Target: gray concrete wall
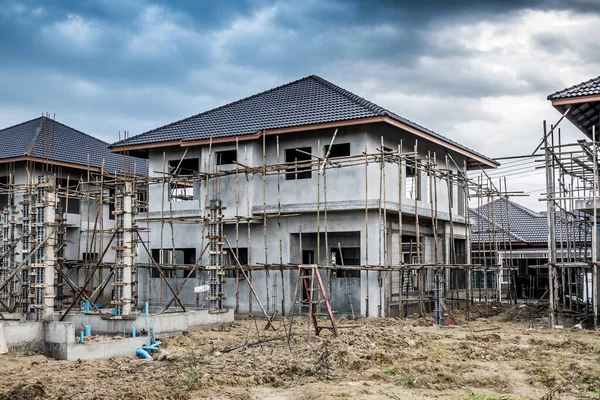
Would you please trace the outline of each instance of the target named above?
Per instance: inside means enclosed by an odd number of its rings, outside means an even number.
[[[378,162],[337,169],[328,167],[325,179],[313,171],[310,179],[286,180],[284,174],[266,176],[264,184],[262,174],[241,174],[222,177],[194,186],[194,199],[189,201],[169,201],[168,185],[151,184],[149,213],[138,216],[138,225],[149,229],[143,236],[150,248],[194,248],[198,257],[205,244],[202,224],[162,224],[157,220],[162,216],[201,218],[204,214],[204,201],[219,197],[223,201],[225,219],[241,215],[288,214],[281,219],[269,218],[265,228],[260,220],[250,223],[250,230],[244,221],[226,224],[224,232],[233,247],[249,248],[248,264],[301,263],[301,250],[315,250],[315,263],[329,265],[328,252],[339,242],[342,247],[359,245],[361,265],[389,265],[392,261],[391,247],[392,235],[383,236],[383,225],[391,234],[402,202],[402,213],[409,216],[419,213],[423,248],[423,262],[434,262],[431,222],[432,205],[439,221],[438,262],[448,261],[449,244],[448,221],[452,213],[455,237],[465,237],[464,208],[467,202],[458,198],[464,194],[457,186],[452,189],[452,208],[445,179],[429,180],[424,172],[420,171],[421,199],[416,201],[407,197],[405,180],[399,185],[397,164],[385,164],[385,178]],[[330,143],[334,128],[266,137],[264,141],[265,152],[263,157],[263,139],[242,141],[237,146],[233,143],[185,148],[178,147],[150,150],[150,174],[161,177],[171,160],[198,158],[200,171],[233,170],[236,165],[216,165],[216,152],[238,148],[238,161],[247,166],[257,166],[285,161],[285,150],[310,146],[311,153],[324,155],[324,146]],[[356,313],[365,316],[384,316],[390,296],[389,287],[390,274],[363,271],[360,278],[331,278],[327,272],[323,276],[324,285],[332,290],[332,308],[342,313],[350,313],[352,303]],[[416,136],[386,124],[368,124],[339,129],[334,144],[350,143],[350,153],[374,152],[383,145],[395,151],[400,144],[404,152],[413,152]],[[252,283],[264,308],[270,312],[275,308],[288,314],[292,303],[297,273],[293,271],[267,273],[255,270],[252,274]],[[241,312],[261,312],[245,281],[227,277],[225,288],[225,305]],[[148,301],[153,305],[165,305],[173,296],[167,285],[158,278],[151,278],[147,270],[139,270],[139,304]],[[423,162],[433,156],[439,168],[446,168],[446,148],[419,138],[418,143],[419,159]],[[204,295],[195,295],[193,288],[207,281],[203,273],[187,281],[179,297],[186,306],[204,307]],[[454,161],[449,160],[448,168],[457,177],[465,159],[461,154],[450,152]],[[184,282],[184,272],[167,280],[175,290]],[[138,262],[149,263],[148,255],[140,248]],[[415,232],[414,223],[403,223],[403,232]],[[386,208],[388,222],[383,222],[379,209]],[[343,236],[355,232],[354,245]],[[327,224],[324,217],[325,196],[327,200]],[[402,175],[406,178],[406,167],[401,165]],[[201,261],[204,266],[209,261],[206,255]],[[365,201],[368,208],[368,222],[365,216]],[[321,234],[318,247],[316,241],[318,230]],[[300,249],[300,232],[304,240]],[[329,243],[325,244],[325,230]]]
[[[128,336],[131,334],[131,328],[135,325],[138,335],[141,335],[142,328],[149,332],[152,326],[152,321],[154,321],[154,328],[157,335],[167,335],[180,334],[185,331],[198,327],[230,323],[233,322],[233,311],[221,313],[211,313],[207,310],[192,310],[188,312],[159,314],[148,316],[138,315],[135,320],[111,319],[103,319],[100,315],[76,313],[71,313],[66,317],[66,321],[77,327],[76,331],[83,330],[85,325],[91,325],[93,335],[98,334],[122,334],[125,328]]]
[[[103,342],[83,343],[84,344],[76,343],[69,345],[67,358],[62,358],[68,360],[83,360],[106,359],[115,357],[136,358],[136,350],[146,344],[146,337],[142,337],[132,338],[130,337],[117,340],[108,340]]]
[[[46,356],[61,360],[65,360],[69,359],[70,348],[75,342],[75,328],[72,322],[52,322],[44,324],[44,340],[42,344],[42,352]]]
[[[233,323],[233,312],[211,313],[205,310],[184,313],[162,314],[147,317],[141,316],[134,320],[107,320],[98,315],[70,314],[65,322],[32,322],[6,321],[0,322],[3,330],[7,345],[9,351],[40,351],[46,356],[61,360],[96,359],[115,357],[135,357],[135,349],[140,347],[147,342],[147,335],[141,334],[143,328],[148,332],[153,325],[156,335],[161,337],[178,335],[185,331],[198,327]],[[80,331],[84,330],[86,325],[92,325],[92,335],[121,335],[126,328],[127,337],[99,342],[91,342],[77,343],[76,338]],[[136,326],[138,338],[131,338],[131,327]]]
[[[211,182],[206,188],[204,184],[195,184],[193,201],[169,201],[168,185],[156,184],[150,186],[150,217],[159,217],[161,211],[166,214],[201,210],[208,192],[208,199],[219,197],[226,208],[224,216],[247,215],[248,208],[255,214],[263,213],[266,201],[267,212],[272,213],[277,205],[277,186],[280,186],[282,210],[291,211],[301,208],[315,209],[318,198],[322,203],[325,197],[323,181],[318,185],[317,173],[313,171],[311,179],[286,180],[285,174],[266,176],[267,199],[263,199],[263,180],[261,175],[230,175]],[[327,169],[327,201],[332,209],[346,210],[355,207],[364,208],[364,199],[377,200],[383,196],[379,186],[380,170],[378,163],[372,163],[367,167],[360,165],[338,169],[332,168]],[[334,144],[349,143],[352,156],[366,151],[372,153],[381,147],[382,136],[385,146],[395,151],[402,142],[403,152],[413,152],[416,136],[386,124],[369,124],[339,129]],[[172,147],[151,150],[149,158],[151,176],[161,176],[170,161],[178,162],[184,154],[186,159],[198,158],[201,171],[234,170],[236,165],[216,165],[216,154],[221,151],[237,149],[234,142],[209,146],[201,146],[186,148]],[[330,143],[334,129],[325,129],[298,133],[291,133],[279,136],[279,142],[275,136],[266,136],[264,161],[268,164],[285,162],[285,150],[309,146],[313,154],[324,155],[324,146]],[[249,166],[261,166],[263,162],[263,138],[251,141],[242,141],[237,145],[239,162]],[[386,164],[385,195],[391,206],[398,208],[398,168],[396,164]],[[445,148],[419,138],[418,147],[419,159],[425,161],[435,154],[438,168],[446,168]],[[448,208],[448,190],[445,181],[436,179],[438,210],[447,220]],[[422,198],[417,204],[419,209],[429,210],[429,183],[426,175],[421,173],[421,186]],[[453,188],[453,211],[457,220],[464,216],[464,207],[460,211],[458,198],[462,195],[457,188]],[[450,152],[453,160],[462,168],[465,157],[457,153]],[[450,160],[447,168],[458,176],[458,167]],[[403,202],[414,208],[403,189]],[[406,178],[404,166],[402,175]],[[246,191],[250,196],[246,200]]]
[[[42,322],[0,322],[3,327],[4,333],[9,351],[40,351],[42,346],[44,329]]]
[[[91,342],[84,340],[84,343],[79,343],[75,340],[77,331],[73,322],[53,322],[46,324],[44,333],[43,354],[49,357],[61,360],[82,360],[105,359],[113,357],[125,357],[132,358],[136,356],[135,352],[137,348],[141,348],[147,341],[147,336],[119,338],[113,338],[102,341],[97,341]]]

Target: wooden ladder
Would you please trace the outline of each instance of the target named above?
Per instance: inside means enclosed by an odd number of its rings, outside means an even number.
[[[336,337],[338,334],[330,303],[326,293],[317,265],[300,265],[298,268],[298,278],[296,284],[288,337],[288,343],[291,337],[294,317],[297,308],[301,309],[304,305],[308,308],[307,312],[308,314],[307,323],[308,327],[307,334],[307,343],[310,342],[311,323],[314,326],[316,335],[320,334],[321,330],[326,329],[331,330]],[[300,285],[301,285],[306,295],[306,300],[299,300],[298,297]],[[320,325],[319,317],[327,316],[332,325],[324,325],[322,320]],[[324,304],[326,312],[321,312],[321,304]]]

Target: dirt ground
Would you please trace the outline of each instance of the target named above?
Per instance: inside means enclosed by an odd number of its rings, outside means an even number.
[[[310,348],[306,343],[306,320],[294,322],[292,341],[289,348],[284,332],[284,321],[275,321],[276,331],[264,330],[265,320],[240,317],[230,326],[194,331],[186,335],[162,341],[164,352],[153,360],[116,359],[93,361],[56,361],[37,354],[11,354],[0,356],[0,399],[294,399],[474,399],[567,399],[600,398],[600,334],[570,327],[553,331],[540,325],[544,322],[530,316],[538,311],[530,306],[508,308],[483,306],[472,313],[473,322],[465,322],[465,315],[456,313],[457,325],[449,327],[435,327],[428,318],[348,320],[339,320],[340,334],[337,338],[325,330],[317,337],[312,334]],[[253,344],[264,339],[274,339],[260,344]]]

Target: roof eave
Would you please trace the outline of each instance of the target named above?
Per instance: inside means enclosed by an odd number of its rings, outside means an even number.
[[[600,101],[600,95],[589,95],[585,96],[578,96],[559,98],[554,99],[550,98],[549,99],[552,103],[553,106],[568,105],[583,103],[590,102],[595,102]]]
[[[47,164],[55,166],[70,168],[79,170],[84,171],[88,171],[101,174],[108,177],[116,177],[120,176],[133,175],[129,173],[124,173],[110,172],[103,168],[72,163],[37,157],[35,156],[24,155],[22,156],[3,158],[0,159],[0,164],[16,162],[31,162]],[[134,174],[137,176],[146,176],[143,174]]]
[[[431,134],[415,128],[389,117],[383,117],[385,122],[423,138],[462,155],[463,155],[476,164],[484,168],[497,168],[500,164],[497,162],[470,151],[461,147],[457,146],[442,139],[431,135]]]
[[[132,145],[119,145],[117,146],[113,145],[109,146],[109,150],[113,153],[126,153],[138,151],[142,150],[143,151],[153,148],[167,147],[174,146],[178,146],[181,144],[181,140],[171,140],[173,141],[168,141],[148,143],[144,144]]]
[[[186,147],[220,143],[228,143],[237,141],[258,139],[263,135],[274,135],[295,132],[300,132],[319,129],[323,129],[365,124],[383,122],[404,130],[424,139],[437,144],[443,147],[465,156],[470,161],[470,165],[485,168],[497,168],[500,164],[495,161],[482,156],[423,131],[403,123],[387,116],[376,116],[356,119],[337,121],[315,124],[287,127],[268,129],[249,134],[187,141],[183,140],[177,140],[125,146],[114,146],[110,147],[111,152],[120,153],[174,146]]]
[[[600,104],[600,95],[588,95],[586,96],[577,96],[554,99],[550,99],[552,106],[563,115],[576,127],[584,134],[591,139],[593,135],[591,127],[595,125],[599,122]],[[598,109],[598,112],[590,112],[593,108]],[[565,115],[568,110],[569,112]]]

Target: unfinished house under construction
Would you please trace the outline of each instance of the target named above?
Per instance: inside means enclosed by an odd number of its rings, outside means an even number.
[[[34,350],[61,359],[86,359],[135,354],[135,347],[147,339],[123,336],[121,341],[96,342],[83,346],[83,331],[122,336],[126,331],[145,330],[155,333],[181,331],[206,322],[202,314],[190,314],[173,322],[174,315],[157,320],[147,310],[142,316],[138,306],[134,261],[137,255],[138,233],[133,216],[146,207],[146,191],[147,162],[133,157],[110,153],[106,143],[45,116],[0,130],[2,145],[0,151],[1,252],[0,257],[0,353],[10,350]],[[82,329],[81,340],[76,344],[76,330]],[[220,319],[233,319],[230,313]]]
[[[435,299],[470,299],[471,273],[481,267],[471,264],[467,206],[469,197],[488,196],[495,190],[468,180],[466,171],[498,167],[495,161],[351,93],[319,77],[310,76],[112,144],[111,151],[149,160],[148,209],[135,217],[141,235],[137,261],[137,300],[163,309],[192,307],[287,316],[298,301],[310,301],[311,289],[297,291],[298,265],[317,265],[334,313],[352,316],[377,317],[433,312],[441,319],[445,305]],[[498,274],[498,264],[485,267]],[[496,189],[496,196],[508,195]]]
[[[474,295],[473,280],[481,271],[499,276],[502,266],[498,259],[471,261],[468,200],[487,201],[511,195],[504,186],[469,179],[466,172],[498,167],[494,161],[315,76],[311,76],[133,137],[126,135],[108,151],[106,144],[44,116],[0,132],[6,136],[2,192],[2,253],[0,257],[0,349],[41,351],[58,359],[82,359],[130,356],[156,342],[156,335],[177,335],[199,325],[230,323],[236,312],[258,314],[270,319],[306,312],[318,332],[324,327],[318,317],[327,316],[336,335],[335,316],[377,317],[433,314],[438,325],[444,323],[455,307],[466,307],[482,298]],[[101,337],[95,341],[84,339],[93,332]]]
[[[548,268],[544,266],[548,258],[548,219],[546,213],[533,211],[504,197],[498,198],[470,209],[472,260],[483,265],[493,265],[497,263],[504,266],[498,278],[494,271],[478,271],[473,274],[473,288],[476,296],[513,301],[527,301],[548,300],[549,277]],[[557,216],[555,227],[555,244],[558,258],[567,258],[567,241],[576,248],[589,253],[590,235],[590,224],[579,224],[567,227],[567,219]],[[591,293],[591,283],[582,278],[572,284],[578,288],[581,286],[582,299],[586,299]]]
[[[542,140],[540,146],[546,172],[546,193],[543,199],[547,204],[548,234],[548,257],[544,267],[548,269],[549,283],[550,317],[552,325],[563,317],[575,317],[596,327],[598,323],[598,178],[598,145],[600,113],[600,77],[593,79],[559,91],[548,96],[552,104],[562,115],[555,124],[549,126],[544,122]],[[560,124],[564,119],[568,120],[584,134],[585,138],[573,143],[567,143],[561,138]],[[581,241],[582,231],[584,231],[585,240]],[[565,234],[560,234],[563,223]]]
[[[109,232],[115,227],[110,196],[114,196],[114,186],[108,190],[109,177],[122,176],[133,167],[136,159],[109,153],[106,143],[44,116],[0,130],[1,149],[0,194],[3,257],[0,266],[0,303],[5,312],[22,312],[37,320],[52,320],[55,307],[59,309],[73,299],[74,289],[84,285],[86,274],[80,267],[67,268],[67,264],[72,261],[95,263],[102,248],[102,243],[109,240]],[[102,175],[107,179],[107,189],[104,195],[106,201],[98,201],[99,193],[92,180]],[[115,251],[109,248],[102,258],[107,262],[115,262]],[[96,287],[103,276],[94,274],[89,279],[88,285]],[[137,159],[138,168],[145,173],[145,162]],[[98,301],[111,299],[103,298],[98,292]]]

